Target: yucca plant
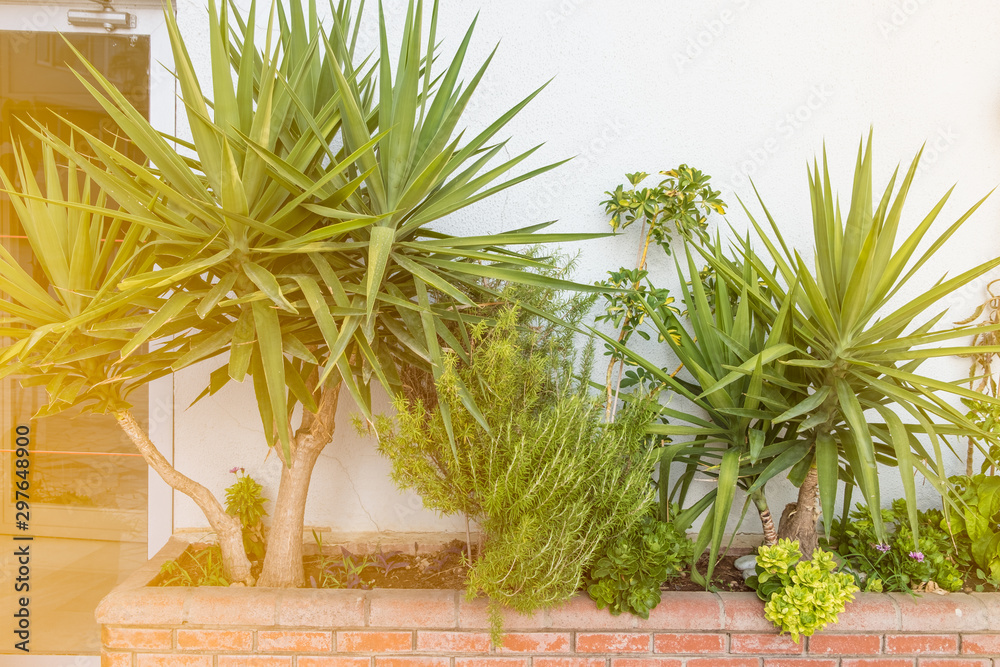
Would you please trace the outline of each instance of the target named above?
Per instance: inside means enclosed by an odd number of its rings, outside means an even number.
[[[128,223],[128,214],[115,208],[101,190],[72,163],[64,172],[51,150],[43,150],[40,165],[30,165],[24,152],[15,153],[16,176],[21,187],[15,191],[11,177],[0,169],[0,181],[9,195],[14,213],[22,223],[41,276],[36,279],[7,250],[0,247],[0,288],[7,297],[0,302],[0,331],[6,340],[0,356],[0,377],[16,377],[24,387],[45,386],[49,402],[34,416],[45,417],[73,408],[86,412],[114,414],[150,466],[170,484],[188,494],[198,503],[223,546],[227,571],[241,579],[250,576],[250,564],[235,538],[241,531],[239,520],[229,515],[208,489],[175,470],[155,447],[131,413],[130,394],[147,383],[171,372],[170,365],[183,356],[181,339],[168,340],[154,352],[142,346],[123,358],[122,350],[135,336],[126,329],[149,320],[149,313],[168,307],[171,298],[163,294],[118,291],[117,284],[126,276],[151,269],[156,259],[151,231]],[[175,317],[161,328],[164,337],[180,333],[201,322],[192,311]],[[221,329],[228,322],[216,314],[205,319]],[[41,184],[36,178],[36,169],[45,176]]]
[[[710,255],[705,256],[724,281],[751,298],[755,315],[782,335],[776,340],[794,347],[797,353],[778,362],[788,366],[786,377],[806,390],[803,399],[773,420],[775,424],[793,423],[802,443],[795,456],[782,461],[800,490],[796,508],[779,527],[779,536],[801,540],[804,553],[817,543],[817,491],[827,531],[833,518],[839,478],[860,491],[869,507],[878,508],[881,501],[877,464],[898,466],[908,506],[912,532],[918,533],[914,476],[919,473],[944,495],[947,482],[943,448],[951,446],[943,436],[973,433],[990,443],[994,439],[971,421],[948,400],[963,397],[985,400],[983,396],[956,383],[939,380],[918,373],[926,359],[984,351],[967,345],[938,346],[993,329],[997,326],[934,329],[946,312],[926,315],[944,297],[1000,264],[997,258],[953,276],[929,283],[905,302],[899,300],[935,253],[982,204],[982,199],[948,227],[939,231],[925,250],[917,252],[952,192],[945,194],[908,236],[900,233],[902,211],[921,157],[918,152],[894,195],[898,168],[879,201],[873,200],[871,134],[859,149],[851,201],[845,217],[834,197],[825,156],[822,172],[817,162],[809,177],[816,259],[812,267],[783,241],[779,227],[760,201],[770,226],[766,230],[746,211],[765,252],[763,257],[753,253],[749,238],[738,241],[742,261],[756,268],[753,280]],[[885,534],[878,512],[872,512],[877,535]],[[792,325],[778,329],[775,324],[789,316]]]
[[[639,353],[602,334],[605,340],[646,382],[641,390],[654,396],[665,390],[698,407],[698,412],[663,406],[661,414],[670,422],[652,421],[645,430],[653,436],[683,437],[686,441],[661,447],[658,482],[661,520],[671,520],[683,531],[708,510],[693,551],[699,557],[707,546],[710,552],[707,577],[710,581],[738,489],[744,490],[759,512],[767,544],[776,544],[777,536],[765,495],[765,483],[783,469],[780,462],[801,456],[802,444],[793,429],[774,420],[805,396],[799,387],[785,378],[786,367],[776,362],[795,354],[795,348],[781,337],[790,324],[790,307],[786,307],[770,328],[752,314],[751,300],[745,293],[731,300],[728,285],[720,281],[713,296],[703,286],[691,246],[685,245],[686,257],[678,262],[678,277],[688,318],[676,313],[665,319],[656,309],[648,308],[646,315],[683,369],[662,368]],[[672,502],[683,506],[695,474],[716,478],[719,483],[676,516],[667,516]],[[748,285],[756,282],[755,269],[750,263],[740,267],[723,257],[718,240],[709,246],[716,260],[735,271],[741,270]],[[675,463],[683,464],[684,472],[671,484],[671,467]]]
[[[301,557],[304,507],[313,465],[332,436],[340,389],[345,386],[366,418],[371,416],[371,380],[396,393],[401,387],[399,369],[416,366],[440,374],[443,347],[462,355],[467,335],[462,309],[474,305],[469,295],[482,278],[564,287],[571,284],[521,269],[545,266],[543,262],[503,246],[599,236],[537,234],[545,225],[492,235],[457,238],[427,227],[444,216],[553,167],[549,165],[508,180],[500,178],[534,152],[535,148],[495,167],[491,162],[506,144],[490,142],[539,90],[466,142],[456,127],[489,62],[463,87],[459,79],[472,28],[442,75],[433,75],[438,7],[434,5],[426,49],[422,43],[424,3],[410,0],[397,68],[392,72],[385,19],[380,15],[380,49],[368,70],[353,61],[361,9],[341,1],[326,29],[320,23],[314,2],[274,7],[268,23],[279,37],[261,47],[254,41],[255,4],[244,19],[228,6],[209,5],[213,90],[203,90],[171,10],[167,6],[167,25],[193,142],[183,142],[158,132],[88,63],[89,91],[151,162],[139,165],[116,147],[74,128],[96,158],[89,158],[41,127],[34,134],[116,200],[115,215],[143,237],[135,252],[151,259],[115,276],[113,299],[140,304],[141,316],[114,319],[121,364],[139,354],[144,343],[182,332],[169,349],[149,353],[151,362],[175,370],[228,351],[229,362],[212,373],[209,395],[232,380],[252,379],[266,436],[284,463],[259,585],[294,586],[304,583]],[[229,580],[250,581],[246,558],[233,541],[222,541]],[[75,211],[105,214],[105,207],[80,200],[67,204]],[[304,407],[297,429],[292,423],[292,412],[299,403]],[[475,412],[470,393],[459,390],[461,400]],[[112,410],[124,425],[128,412],[119,405]],[[146,435],[126,429],[138,442]]]

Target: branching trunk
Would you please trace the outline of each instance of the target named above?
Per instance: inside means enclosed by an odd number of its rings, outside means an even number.
[[[332,438],[335,426],[335,416],[340,390],[340,383],[323,389],[319,403],[319,411],[315,414],[305,412],[301,426],[294,436],[291,449],[291,458],[283,467],[272,518],[267,547],[258,586],[282,588],[302,587],[305,583],[303,560],[303,537],[305,508],[312,472],[320,454]]]
[[[207,488],[177,471],[156,448],[141,425],[137,422],[129,410],[115,412],[115,417],[121,427],[135,445],[147,463],[167,484],[191,498],[203,512],[217,536],[222,554],[224,575],[230,581],[253,585],[250,562],[245,551],[242,534],[242,526],[239,518],[228,514],[220,503]]]
[[[778,537],[799,541],[802,554],[805,559],[811,558],[813,552],[818,544],[818,534],[817,525],[819,517],[817,501],[818,493],[818,469],[814,466],[809,469],[807,475],[799,489],[797,503],[793,505],[788,505],[782,515],[778,532]]]

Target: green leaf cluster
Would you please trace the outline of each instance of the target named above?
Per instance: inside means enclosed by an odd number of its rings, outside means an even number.
[[[661,600],[660,586],[666,580],[680,573],[694,554],[694,546],[684,533],[671,523],[660,521],[648,515],[638,522],[629,532],[612,540],[602,550],[591,568],[587,578],[587,591],[599,609],[608,608],[612,615],[618,615],[626,611],[643,618],[648,618],[650,612]]]
[[[880,590],[900,592],[911,592],[916,589],[925,589],[930,581],[938,588],[948,591],[959,591],[965,582],[962,573],[968,567],[963,561],[962,549],[956,549],[956,543],[947,529],[943,513],[938,510],[917,511],[918,521],[921,527],[919,535],[915,537],[909,525],[909,512],[905,499],[896,499],[890,509],[883,509],[880,513],[882,522],[887,528],[884,539],[880,539],[875,530],[872,514],[869,508],[858,505],[847,520],[835,521],[832,527],[836,548],[856,575],[856,582],[867,590]]]
[[[537,345],[537,338],[518,327],[518,308],[500,311],[495,322],[478,324],[473,330],[468,364],[453,355],[446,356],[446,369],[437,382],[438,393],[447,400],[433,407],[398,396],[396,420],[385,417],[375,420],[380,452],[392,461],[392,478],[402,488],[411,488],[421,495],[425,505],[443,513],[461,513],[476,521],[485,537],[483,551],[470,568],[467,592],[471,597],[483,593],[491,599],[495,640],[501,631],[499,610],[506,606],[524,614],[568,599],[582,584],[584,572],[607,540],[626,531],[652,508],[653,488],[650,482],[654,459],[642,433],[648,415],[635,409],[611,426],[602,423],[602,408],[586,394],[586,384],[576,385],[557,372],[569,350]],[[460,382],[469,388],[488,429],[467,410],[451,410],[455,449],[450,446],[441,406],[454,404]]]
[[[836,623],[838,616],[859,590],[850,574],[834,571],[838,568],[832,554],[821,549],[814,550],[811,560],[804,561],[797,541],[782,539],[773,547],[762,547],[758,550],[756,576],[749,579],[748,584],[756,588],[758,596],[765,601],[765,617],[787,633],[798,643],[801,636],[810,636],[830,623]]]
[[[1000,587],[1000,477],[982,474],[970,477],[964,476],[951,477],[952,496],[958,509],[950,515],[950,527],[962,541],[961,545],[965,548],[977,568],[977,576],[994,586]]]
[[[187,587],[208,586],[215,586],[228,587],[231,583],[224,577],[221,550],[218,545],[211,545],[193,553],[185,554],[181,559],[168,561],[162,564],[159,576],[159,586],[183,586]]]
[[[268,514],[263,505],[269,500],[263,496],[263,486],[241,468],[235,470],[238,479],[225,490],[225,508],[227,513],[239,517],[243,528],[243,541],[248,557],[252,560],[259,560],[263,558],[265,553],[265,545],[262,519]]]

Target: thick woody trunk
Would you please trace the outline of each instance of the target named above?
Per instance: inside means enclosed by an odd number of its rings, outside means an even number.
[[[309,443],[297,442],[298,446],[290,467],[283,466],[269,533],[266,552],[258,586],[289,588],[304,586],[303,547],[304,513],[312,472],[319,454],[326,443],[317,447],[314,443]]]
[[[319,455],[332,438],[335,427],[335,415],[340,389],[339,383],[322,391],[318,412],[314,414],[306,412],[303,417],[303,421],[292,442],[291,460],[283,467],[272,518],[265,557],[257,585],[263,587],[289,588],[304,586],[303,547],[304,514],[312,472]]]
[[[778,536],[775,525],[762,489],[752,493],[752,499],[758,511],[763,529],[764,541],[764,546],[773,546],[777,544]]]
[[[797,503],[787,505],[782,515],[778,532],[778,537],[799,541],[802,554],[805,559],[810,559],[818,544],[818,533],[817,526],[819,515],[817,503],[818,491],[818,474],[817,467],[812,466],[799,489]]]
[[[230,581],[253,585],[250,562],[246,554],[242,534],[242,526],[238,517],[229,515],[211,492],[205,487],[177,471],[163,456],[151,441],[145,431],[128,409],[115,413],[115,417],[121,427],[135,445],[147,463],[167,484],[191,498],[203,512],[217,536],[222,555],[224,576]]]

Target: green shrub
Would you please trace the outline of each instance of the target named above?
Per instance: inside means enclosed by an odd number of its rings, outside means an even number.
[[[226,513],[239,517],[242,527],[244,547],[249,558],[255,561],[263,559],[265,552],[265,544],[262,520],[268,514],[264,507],[264,503],[269,501],[263,495],[263,486],[248,474],[240,467],[233,467],[230,472],[237,475],[237,480],[226,489]]]
[[[917,588],[925,588],[930,582],[947,591],[957,591],[963,586],[963,578],[955,561],[955,551],[951,536],[942,526],[944,515],[938,510],[918,511],[918,521],[921,527],[918,540],[914,541],[908,518],[908,509],[905,499],[896,499],[890,509],[881,510],[882,521],[886,528],[886,542],[878,539],[870,510],[859,505],[850,513],[848,522],[834,521],[832,533],[837,542],[837,550],[846,560],[856,575],[857,582],[867,590],[880,591],[909,592]]]
[[[746,582],[756,588],[759,597],[766,601],[765,617],[786,632],[791,634],[793,641],[799,642],[800,635],[810,636],[830,623],[836,623],[837,617],[858,590],[850,574],[835,572],[837,565],[831,553],[820,549],[814,549],[811,560],[802,561],[798,542],[782,539],[776,546],[759,548],[757,558],[757,574]]]
[[[995,587],[1000,587],[1000,477],[979,474],[971,477],[965,476],[951,477],[953,499],[960,510],[951,514],[951,527],[955,534],[958,557],[971,561],[976,568],[975,576]],[[947,529],[947,523],[943,520],[938,524]]]
[[[590,571],[587,583],[587,592],[599,608],[608,608],[614,616],[627,611],[646,619],[650,610],[661,602],[660,585],[667,579],[678,574],[693,556],[694,544],[671,523],[659,521],[650,516],[642,519],[627,533],[611,541],[601,552]]]
[[[602,407],[586,393],[585,383],[576,384],[562,372],[568,352],[559,345],[538,345],[538,338],[518,327],[519,309],[511,308],[500,311],[495,322],[483,321],[474,328],[467,363],[453,353],[446,360],[446,370],[436,385],[443,400],[430,409],[422,401],[396,397],[396,421],[383,416],[375,421],[380,452],[392,461],[392,478],[401,487],[420,493],[426,506],[447,514],[461,513],[477,522],[486,540],[481,554],[470,566],[467,595],[489,595],[495,640],[499,639],[501,606],[525,613],[568,599],[582,584],[583,574],[600,548],[610,539],[629,530],[640,517],[651,512],[654,491],[650,481],[655,455],[647,446],[642,430],[650,417],[642,407],[625,410],[614,424],[602,424]],[[471,402],[461,395],[461,386],[467,387],[482,419],[465,407]],[[444,405],[451,406],[452,440],[441,412]]]

